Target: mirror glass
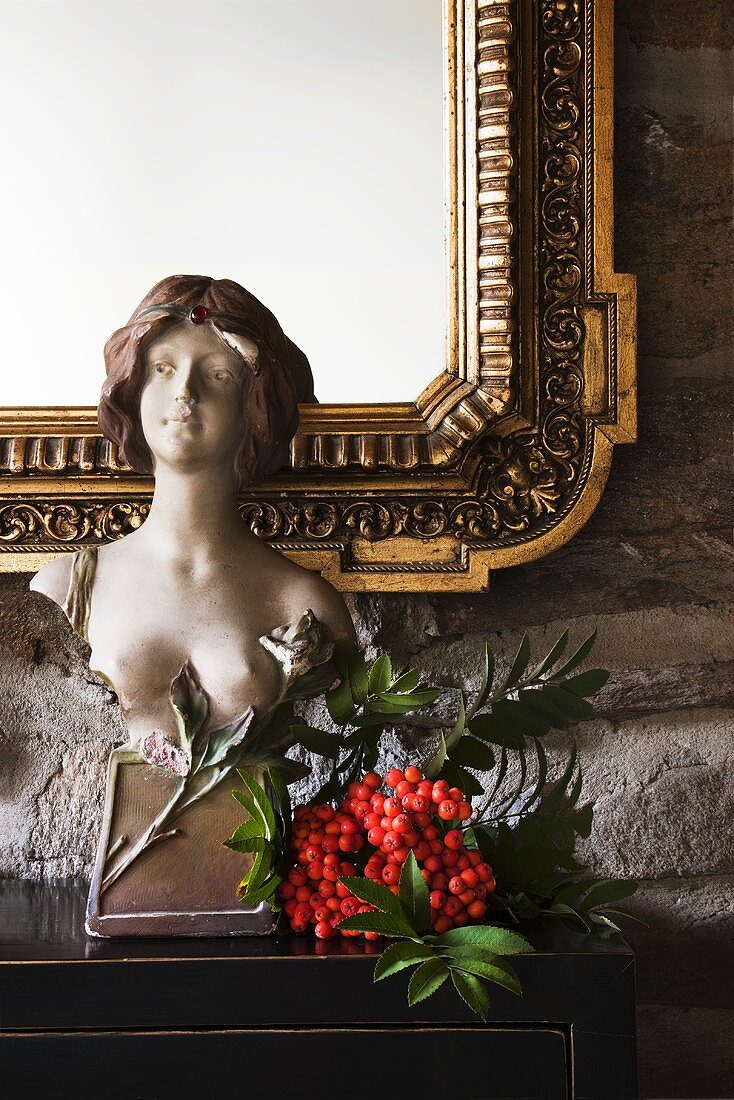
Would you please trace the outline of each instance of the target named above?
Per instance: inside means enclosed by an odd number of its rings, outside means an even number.
[[[411,401],[444,366],[445,294],[443,167],[443,69],[441,0],[83,0],[0,0],[0,95],[3,105],[4,170],[0,178],[3,217],[0,292],[5,323],[0,405],[96,405],[104,370],[101,347],[155,282],[168,274],[189,273],[235,278],[264,302],[311,361],[320,402]]]

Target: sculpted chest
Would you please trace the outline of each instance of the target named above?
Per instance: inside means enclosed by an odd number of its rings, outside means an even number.
[[[104,677],[117,694],[134,743],[154,727],[169,732],[173,723],[168,698],[171,683],[185,662],[190,662],[211,702],[210,722],[223,725],[251,705],[257,712],[267,710],[276,698],[280,673],[273,656],[264,649],[259,639],[278,625],[276,609],[263,600],[256,607],[252,597],[232,573],[210,578],[206,584],[190,584],[174,588],[149,571],[133,569],[124,571],[124,586],[112,572],[101,569],[94,583],[88,627],[88,640],[91,647],[90,667]]]

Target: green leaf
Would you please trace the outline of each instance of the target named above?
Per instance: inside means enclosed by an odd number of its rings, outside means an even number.
[[[292,815],[291,810],[291,801],[289,793],[280,771],[276,767],[267,769],[268,779],[273,789],[277,802],[276,808],[283,822],[287,832],[290,828]]]
[[[553,646],[549,652],[533,670],[529,673],[528,680],[535,681],[549,669],[559,660],[566,648],[570,637],[566,629]]]
[[[462,970],[499,985],[518,996],[522,996],[522,991],[519,978],[514,968],[501,957],[487,953],[479,954],[476,949],[452,949],[450,966],[454,963]]]
[[[343,680],[338,686],[329,691],[325,695],[326,706],[333,721],[339,725],[345,725],[350,722],[356,710],[348,680]]]
[[[434,951],[423,944],[410,941],[396,943],[389,945],[379,958],[375,967],[373,981],[377,982],[401,970],[414,965],[421,961],[435,957]]]
[[[522,677],[526,670],[530,659],[530,641],[526,632],[523,637],[508,675],[502,687],[502,692],[504,693],[516,685]]]
[[[276,910],[280,908],[277,892],[279,886],[284,881],[283,876],[277,873],[273,873],[257,886],[252,889],[248,887],[240,897],[242,904],[252,908],[264,901],[269,903]]]
[[[541,687],[531,689],[524,689],[519,692],[519,701],[550,727],[559,728],[564,728],[569,725],[572,719],[563,711],[553,704],[549,698],[544,695]]]
[[[586,658],[591,651],[595,643],[598,631],[594,630],[584,641],[568,661],[554,674],[554,678],[562,678],[566,676],[581,664]]]
[[[369,671],[368,678],[368,686],[370,695],[378,695],[388,689],[392,679],[392,668],[389,654],[383,653],[376,660]]]
[[[368,672],[365,660],[362,653],[354,646],[350,651],[347,663],[347,676],[354,703],[359,706],[365,702],[368,694]]]
[[[479,693],[469,712],[472,716],[482,709],[490,695],[493,684],[495,667],[495,660],[493,652],[488,643],[485,643],[485,654],[484,671],[482,683]]]
[[[501,955],[533,952],[535,950],[526,939],[518,933],[495,925],[465,925],[450,930],[431,941],[435,946],[458,947],[476,947]]]
[[[239,825],[232,835],[226,843],[234,843],[256,837],[264,837],[264,824],[257,819],[251,819]]]
[[[389,686],[390,691],[395,693],[406,692],[411,692],[417,687],[420,682],[420,671],[417,669],[409,669],[395,680]]]
[[[572,677],[563,682],[563,688],[583,697],[587,697],[591,696],[597,692],[608,682],[610,674],[607,670],[601,669],[591,669]]]
[[[442,692],[441,688],[419,687],[412,692],[396,693],[390,691],[386,691],[381,694],[380,698],[385,701],[397,703],[403,706],[409,706],[412,708],[417,708],[435,702],[440,696]]]
[[[559,806],[562,801],[575,770],[577,761],[577,749],[575,744],[573,744],[567,765],[560,777],[543,796],[543,804],[546,809]]]
[[[446,743],[442,732],[440,733],[438,746],[434,754],[425,761],[422,766],[422,770],[428,779],[435,779],[439,774],[444,766],[446,759]]]
[[[237,769],[238,775],[249,790],[262,818],[266,824],[266,837],[272,840],[276,832],[276,822],[272,805],[263,787],[246,769]]]
[[[393,894],[385,885],[362,876],[339,878],[344,886],[348,888],[353,895],[367,904],[372,905],[384,912],[406,920],[410,919],[409,915],[398,897]]]
[[[422,935],[430,929],[430,905],[428,888],[421,873],[414,853],[411,851],[401,870],[399,885],[399,899],[413,915],[413,924],[417,932]]]
[[[637,883],[628,880],[614,879],[597,881],[591,888],[581,902],[581,909],[587,912],[597,907],[610,905],[629,897],[637,891]]]
[[[455,988],[468,1007],[486,1023],[489,1011],[489,999],[488,994],[482,982],[476,976],[451,968],[451,977]]]
[[[465,730],[466,720],[466,702],[464,693],[462,690],[459,694],[459,703],[456,722],[445,740],[447,751],[451,751],[460,739]]]
[[[423,963],[413,974],[408,985],[408,1003],[410,1007],[424,1000],[437,991],[449,976],[449,968],[442,959],[435,957]]]
[[[592,705],[583,698],[564,688],[552,685],[547,685],[542,688],[543,697],[551,702],[574,720],[589,718],[594,713]]]
[[[337,926],[341,929],[363,932],[374,932],[389,937],[416,940],[420,939],[417,933],[413,930],[405,917],[400,918],[392,914],[381,912],[368,912],[344,918]]]
[[[272,861],[275,851],[272,844],[262,836],[255,837],[236,840],[229,839],[223,843],[232,850],[244,853],[262,853]]]
[[[451,754],[451,759],[454,763],[486,772],[494,768],[495,758],[492,749],[481,741],[472,736],[464,735]]]
[[[442,777],[450,781],[450,786],[455,786],[460,788],[469,800],[474,796],[484,794],[484,788],[481,782],[470,772],[459,766],[452,767],[451,761],[445,765]]]
[[[249,795],[238,789],[234,789],[231,793],[236,800],[243,806],[252,819],[260,824],[262,830],[261,835],[265,835],[267,831],[267,823],[263,816],[259,811],[255,803]]]
[[[493,714],[503,720],[509,725],[520,731],[523,735],[542,736],[548,732],[549,722],[538,715],[520,700],[497,700],[492,709]]]
[[[331,759],[338,759],[340,751],[340,742],[333,734],[308,725],[292,725],[291,730],[294,741],[309,751]]]
[[[489,743],[515,750],[522,749],[524,742],[524,738],[522,734],[493,712],[480,714],[473,718],[468,728],[473,735]]]

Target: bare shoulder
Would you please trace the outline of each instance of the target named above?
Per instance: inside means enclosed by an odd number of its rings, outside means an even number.
[[[51,562],[34,575],[30,583],[31,590],[43,594],[61,607],[65,603],[68,593],[74,557],[74,553],[69,553]]]
[[[355,642],[355,634],[352,618],[340,593],[317,573],[295,566],[296,573],[291,575],[288,596],[289,614],[292,619],[310,608],[318,620],[328,627],[335,642]]]

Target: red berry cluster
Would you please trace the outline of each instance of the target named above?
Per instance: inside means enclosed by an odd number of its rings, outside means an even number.
[[[337,880],[357,874],[355,866],[344,857],[368,845],[372,848],[363,871],[367,878],[383,882],[396,895],[402,866],[412,849],[430,892],[431,927],[438,934],[484,917],[486,895],[496,888],[492,870],[478,851],[465,849],[462,831],[455,827],[444,833],[434,822],[436,816],[444,822],[465,821],[471,816],[471,806],[460,789],[450,788],[447,782],[426,780],[418,768],[411,765],[403,771],[393,768],[384,780],[394,795],[381,794],[382,778],[374,772],[367,773],[360,782],[351,784],[339,811],[326,804],[313,807],[297,806],[294,814],[293,847],[297,863],[279,889],[293,932],[304,932],[313,924],[318,938],[331,939],[343,917],[371,910]],[[376,933],[364,933],[367,939],[377,938]],[[342,936],[359,935],[342,929]]]

